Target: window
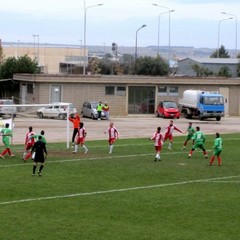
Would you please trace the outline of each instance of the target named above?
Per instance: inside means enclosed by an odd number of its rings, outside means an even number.
[[[126,87],[118,86],[117,89],[117,96],[126,96]]]
[[[178,96],[178,87],[169,87],[169,95],[174,96]]]
[[[173,96],[177,96],[179,95],[178,91],[178,87],[164,87],[160,86],[162,87],[158,87],[158,96],[168,96],[166,95]]]
[[[27,93],[32,94],[33,94],[33,84],[27,84]]]
[[[167,87],[158,87],[158,95],[161,96],[166,96],[167,94]]]
[[[106,86],[105,89],[105,95],[114,95],[114,86]]]

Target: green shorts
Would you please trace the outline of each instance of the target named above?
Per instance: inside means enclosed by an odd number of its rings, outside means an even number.
[[[219,156],[221,154],[222,150],[216,149],[215,149],[213,153],[214,156]]]

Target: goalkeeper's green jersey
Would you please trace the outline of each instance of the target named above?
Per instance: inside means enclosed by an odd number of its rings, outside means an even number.
[[[222,150],[222,138],[218,137],[220,138],[216,138],[214,141],[214,149],[217,150]]]
[[[205,135],[200,131],[198,131],[194,133],[193,139],[195,143],[199,144],[203,144],[205,141]]]

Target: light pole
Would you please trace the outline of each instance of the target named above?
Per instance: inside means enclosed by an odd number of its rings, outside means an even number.
[[[135,45],[135,62],[137,59],[137,41],[138,31],[143,28],[147,26],[148,25],[144,24],[139,28],[138,28],[136,32]]]
[[[148,25],[144,24],[139,28],[138,28],[136,32],[135,45],[135,75],[136,73],[136,68],[137,54],[137,41],[138,31],[143,28],[147,26]]]
[[[232,17],[228,18],[227,18],[219,20],[218,25],[218,39],[217,54],[217,58],[219,58],[219,49],[220,35],[220,26],[221,22],[226,21],[234,18]]]
[[[169,13],[169,11],[165,11],[167,12],[160,13],[158,16],[158,34],[157,49],[157,53],[159,56],[160,48],[159,50],[160,44],[160,19],[161,15],[163,15]],[[173,12],[175,10],[170,10],[170,12]]]
[[[171,12],[173,12],[176,10],[169,10],[171,9],[165,6],[161,6],[157,4],[151,4],[154,6],[164,8],[168,10],[169,16],[169,30],[168,34],[169,32],[168,41],[168,59],[170,62],[171,48]]]
[[[238,20],[236,15],[224,12],[221,12],[221,13],[226,15],[233,16],[235,19],[235,53],[237,59],[237,47],[238,35],[237,37],[238,33]]]
[[[83,0],[84,4],[84,60],[83,71],[83,75],[87,74],[86,73],[86,62],[87,58],[86,53],[86,22],[87,14],[87,10],[90,8],[101,6],[104,4],[100,4],[92,5],[87,7],[85,1],[86,0]]]

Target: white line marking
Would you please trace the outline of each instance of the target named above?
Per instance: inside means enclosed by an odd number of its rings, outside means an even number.
[[[152,158],[153,160],[155,155],[153,151],[153,153],[143,154],[122,155],[118,155],[92,158],[84,158],[70,159],[66,159],[54,161],[46,161],[46,164],[65,163],[71,162],[88,161],[101,160],[105,160],[117,158],[124,158],[139,157],[148,156],[152,156]],[[25,163],[2,165],[0,165],[0,168],[17,167],[19,166],[32,165],[32,162],[30,163],[26,163],[25,161]],[[186,151],[181,151],[177,152],[167,152],[160,154],[164,156],[167,155],[186,154],[186,158],[187,160],[188,152]],[[207,152],[211,152],[213,150],[207,150]],[[29,162],[33,160],[31,160],[29,159]]]
[[[103,194],[121,192],[132,191],[136,190],[149,189],[164,187],[170,186],[183,185],[187,184],[205,182],[214,181],[226,179],[236,178],[240,177],[240,175],[236,176],[220,177],[219,178],[205,179],[194,180],[178,182],[173,183],[169,183],[154,185],[146,186],[132,187],[128,188],[116,189],[101,191],[90,192],[71,194],[65,195],[61,195],[45,197],[33,198],[17,200],[10,201],[4,202],[0,202],[0,205],[7,205],[17,203],[31,202],[35,201],[50,200],[65,198],[70,198],[82,196],[86,196]]]

